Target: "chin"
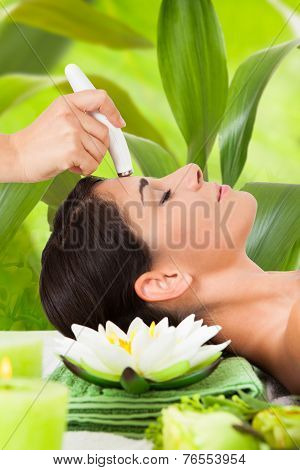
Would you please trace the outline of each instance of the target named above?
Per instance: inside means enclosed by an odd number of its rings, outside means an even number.
[[[245,191],[238,191],[239,196],[240,194],[241,201],[244,206],[244,210],[246,210],[253,219],[253,224],[255,219],[257,210],[257,201],[255,197],[250,193]]]
[[[233,210],[229,218],[228,222],[228,226],[229,232],[231,236],[231,240],[233,245],[232,248],[236,249],[240,249],[245,247],[248,238],[251,232],[255,220],[257,209],[257,201],[255,197],[250,193],[245,191],[235,191],[233,197],[228,198],[228,202],[230,200],[234,202]]]

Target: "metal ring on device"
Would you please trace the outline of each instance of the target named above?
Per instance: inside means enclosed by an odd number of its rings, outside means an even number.
[[[131,176],[129,175],[133,174],[133,170],[127,170],[127,171],[120,173],[118,173],[119,178],[120,177],[122,177]]]

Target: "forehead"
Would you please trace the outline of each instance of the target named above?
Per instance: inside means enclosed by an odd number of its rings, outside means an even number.
[[[137,196],[139,189],[139,182],[142,177],[136,176],[131,176],[127,177],[108,179],[96,185],[96,186],[94,191],[96,195],[103,196],[108,195],[118,202],[134,198]]]

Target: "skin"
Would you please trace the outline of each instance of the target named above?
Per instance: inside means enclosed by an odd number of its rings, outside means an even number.
[[[88,114],[88,112],[101,111],[115,127],[122,127],[126,124],[113,102],[104,90],[89,90],[58,97],[30,126],[13,134],[0,135],[0,182],[35,182],[49,179],[66,170],[86,176],[94,172],[102,160],[109,146],[108,128]]]
[[[247,256],[245,247],[256,216],[257,203],[252,194],[227,188],[219,201],[216,183],[204,181],[202,171],[196,164],[190,164],[161,179],[147,178],[142,183],[140,177],[107,180],[96,187],[95,192],[103,197],[111,198],[115,201],[135,232],[149,245],[153,259],[152,270],[144,273],[135,281],[135,290],[138,296],[148,302],[157,303],[182,319],[182,312],[195,313],[198,318],[204,318],[205,324],[219,324],[223,328],[213,340],[216,344],[231,338],[229,350],[235,354],[243,356],[278,379],[292,393],[300,393],[300,271],[265,272]],[[165,199],[167,190],[171,190],[170,198],[161,203]]]

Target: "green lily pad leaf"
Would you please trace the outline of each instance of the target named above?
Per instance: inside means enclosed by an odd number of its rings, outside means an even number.
[[[137,374],[132,368],[128,367],[124,369],[124,370],[121,377],[120,382],[125,391],[129,393],[138,394],[143,393],[149,390],[150,386],[148,381],[142,377]]]
[[[216,361],[204,368],[189,374],[189,373],[168,381],[162,382],[153,382],[149,381],[150,383],[150,388],[156,390],[173,389],[177,388],[186,387],[206,378],[209,375],[215,370],[223,359],[222,357]]]
[[[79,366],[75,361],[68,359],[64,355],[59,355],[63,362],[66,367],[73,373],[80,378],[90,383],[103,387],[108,387],[121,388],[120,382],[113,381],[111,380],[107,380],[98,374],[96,375]]]

